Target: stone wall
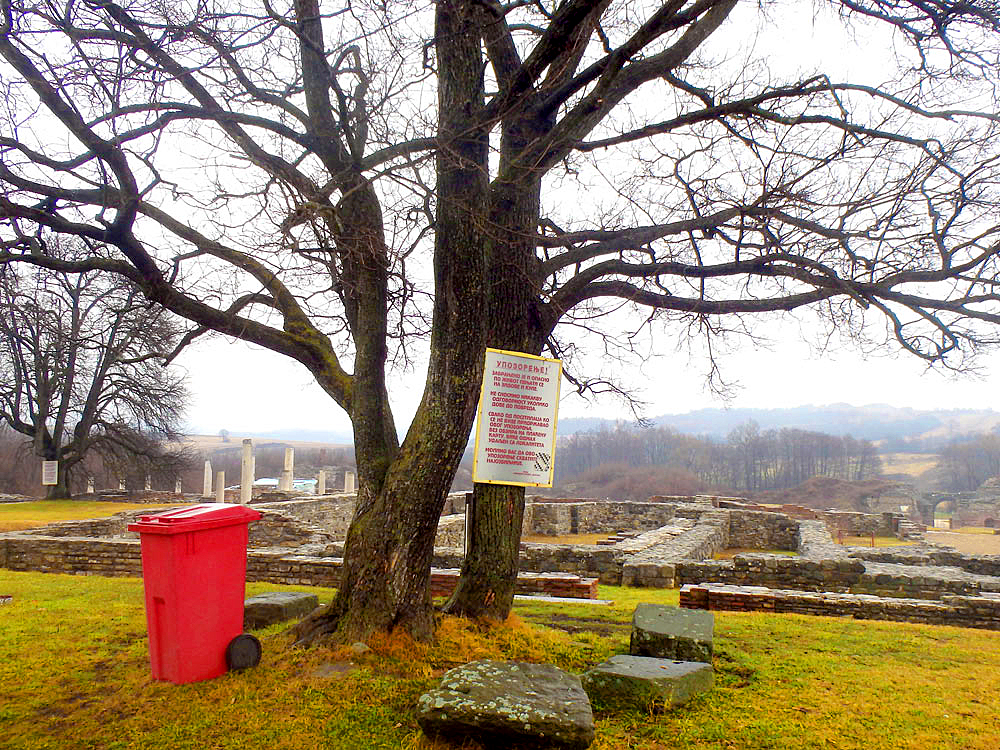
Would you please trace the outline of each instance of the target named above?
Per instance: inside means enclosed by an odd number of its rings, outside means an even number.
[[[919,547],[914,546],[891,548],[858,549],[850,553],[853,557],[875,562],[893,563],[912,566],[945,566],[954,567],[973,574],[1000,577],[1000,555],[964,555],[952,550],[937,548],[928,545]]]
[[[649,519],[670,518],[670,523],[607,546],[583,545],[522,544],[520,568],[523,572],[569,573],[611,584],[664,587],[691,583],[752,584],[784,589],[861,593],[941,600],[944,596],[1000,592],[1000,556],[967,556],[929,545],[879,549],[849,548],[834,543],[824,520],[794,521],[781,514],[744,509],[718,510],[709,504],[627,503],[560,503],[562,509],[542,508],[545,519],[567,519],[569,523],[605,522],[626,512]],[[353,509],[353,498],[315,498],[254,506],[264,514],[261,521],[250,525],[249,579],[296,583],[316,581],[318,585],[334,585],[344,545],[319,523],[341,523]],[[0,568],[98,575],[140,575],[138,541],[124,527],[143,511],[127,511],[109,519],[67,522],[37,529],[0,535]],[[462,565],[465,516],[459,513],[441,518],[433,564],[437,568],[458,568]],[[797,544],[800,558],[771,555],[738,555],[731,560],[710,559],[728,547],[786,548]],[[81,533],[103,538],[80,538]],[[606,504],[600,513],[592,508]]]
[[[666,503],[602,501],[588,502],[560,503],[538,502],[526,504],[522,533],[555,536],[632,530],[645,531],[661,527],[669,523],[674,516],[674,506]]]
[[[522,572],[566,572],[589,578],[598,578],[602,584],[618,585],[621,581],[621,553],[616,553],[613,547],[599,547],[595,545],[528,544],[522,545],[519,567]]]
[[[249,524],[249,548],[259,548],[278,547],[293,548],[308,544],[327,544],[335,541],[335,536],[317,525],[275,509],[271,506],[252,506],[262,513],[261,520]],[[275,504],[279,509],[282,504]]]
[[[141,576],[141,554],[138,540],[114,539],[101,540],[14,533],[0,536],[0,567],[18,571],[32,571],[117,577],[128,576]]]
[[[458,549],[464,549],[465,536],[466,517],[464,513],[444,516],[440,518],[435,539],[435,547],[440,547]]]
[[[802,506],[787,504],[776,507],[765,506],[738,499],[719,500],[718,507],[725,509],[779,513],[793,519],[802,520],[824,520],[831,531],[842,531],[846,534],[854,536],[869,535],[873,533],[877,536],[893,536],[897,534],[899,522],[903,517],[901,513],[889,512],[871,514],[849,511],[826,510],[822,511]]]
[[[127,525],[137,520],[139,515],[155,513],[157,509],[152,509],[148,511],[140,510],[119,512],[109,518],[68,521],[52,523],[45,526],[31,529],[26,529],[17,533],[28,535],[38,535],[52,537],[90,537],[111,538],[129,535],[137,537],[126,530]]]
[[[784,515],[772,512],[742,511],[733,511],[729,514],[729,530],[727,546],[731,548],[768,549],[796,551],[799,546],[799,522]]]
[[[294,518],[307,523],[338,539],[344,540],[353,515],[357,495],[328,495],[317,497],[309,497],[270,503],[255,503],[251,507],[262,512],[273,511],[281,514],[286,517]]]
[[[701,514],[697,524],[679,535],[634,554],[624,561],[622,569],[622,585],[657,587],[673,587],[675,579],[675,564],[682,560],[711,558],[729,546],[729,532],[730,524],[729,513],[722,511],[712,511]]]
[[[847,535],[864,536],[872,535],[885,537],[897,535],[901,514],[886,513],[876,514],[867,514],[855,512],[835,511],[826,511],[823,515],[826,522],[831,531],[842,531]]]
[[[736,586],[708,584],[700,586],[685,585],[680,592],[680,606],[686,608],[737,611],[759,611],[828,616],[848,616],[858,619],[886,620],[1000,630],[1000,599],[974,596],[946,595],[939,601],[824,592],[812,593],[795,590],[779,590],[756,586]]]
[[[798,551],[800,556],[812,559],[836,559],[848,556],[849,550],[843,546],[834,542],[824,521],[799,521],[799,542]]]
[[[740,585],[752,584],[777,588],[791,588],[814,591],[850,591],[853,586],[859,583],[865,571],[865,564],[859,560],[846,558],[839,560],[812,560],[776,555],[737,555],[731,560],[682,561],[675,564],[675,585],[702,583],[722,583]]]

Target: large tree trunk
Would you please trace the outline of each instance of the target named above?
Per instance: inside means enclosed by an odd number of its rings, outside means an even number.
[[[428,581],[438,521],[472,426],[483,362],[484,332],[484,260],[481,218],[486,204],[486,171],[488,156],[488,130],[468,128],[469,118],[484,106],[478,6],[461,0],[442,0],[436,7],[437,62],[440,76],[439,97],[441,117],[438,128],[441,145],[437,159],[437,210],[434,263],[435,293],[428,372],[423,398],[402,446],[394,456],[379,452],[378,441],[357,438],[358,463],[373,466],[372,472],[362,472],[358,504],[347,538],[344,567],[337,597],[327,610],[305,620],[295,630],[300,643],[311,643],[331,635],[340,642],[363,639],[372,632],[403,628],[416,638],[429,639],[433,632],[433,612]],[[384,393],[384,386],[378,394],[369,388],[368,398]],[[374,469],[382,462],[384,479]]]
[[[524,146],[541,133],[546,123],[529,121],[530,127],[511,128],[504,132],[501,143],[500,173],[490,189],[489,226],[494,228],[487,241],[488,319],[487,347],[539,355],[551,326],[540,313],[535,236],[540,214],[540,180],[529,170],[523,170],[511,160]],[[513,602],[519,568],[519,550],[526,489],[522,486],[475,483],[468,529],[467,549],[459,583],[445,607],[445,611],[462,616],[503,620],[509,615]]]
[[[522,486],[477,483],[466,511],[469,515],[467,553],[463,563],[459,583],[444,608],[447,613],[503,621],[509,614],[513,603],[519,566],[520,531],[523,517],[525,492]]]

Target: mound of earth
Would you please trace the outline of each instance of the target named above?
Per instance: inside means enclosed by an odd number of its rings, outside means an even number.
[[[882,479],[854,480],[844,480],[826,477],[813,477],[792,488],[754,493],[751,499],[759,503],[788,504],[800,505],[817,509],[835,508],[843,510],[860,511],[864,512],[869,510],[869,500],[885,494],[905,491],[905,485],[900,482]]]

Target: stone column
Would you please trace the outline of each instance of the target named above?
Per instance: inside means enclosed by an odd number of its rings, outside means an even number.
[[[216,478],[216,485],[215,498],[217,503],[226,503],[225,492],[225,471],[218,471]]]
[[[286,446],[284,456],[284,467],[281,474],[278,487],[279,491],[292,491],[293,487],[294,469],[294,449]]]
[[[247,504],[251,501],[254,478],[253,453],[253,445],[251,439],[244,439],[242,445],[241,481],[240,486],[240,504]]]
[[[345,471],[344,490],[345,493],[355,493],[355,473],[350,471]]]
[[[211,461],[206,459],[204,463],[203,488],[202,497],[209,498],[213,495],[212,488],[212,483],[213,475]]]
[[[86,493],[91,495],[95,494],[95,484],[93,478],[88,478]]]
[[[175,482],[175,491],[174,489],[175,494],[182,495],[182,480],[178,478]]]
[[[317,489],[316,491],[317,495],[326,495],[326,474],[324,470],[319,470],[317,478]]]

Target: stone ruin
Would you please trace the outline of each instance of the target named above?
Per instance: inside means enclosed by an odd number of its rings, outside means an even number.
[[[655,587],[678,587],[704,584],[765,587],[780,591],[820,592],[927,600],[940,603],[947,597],[970,597],[981,616],[957,618],[1000,630],[1000,556],[968,556],[926,543],[888,548],[845,547],[833,542],[838,529],[854,535],[913,537],[919,530],[897,513],[861,514],[783,506],[780,512],[731,498],[697,497],[656,497],[647,502],[575,500],[553,502],[531,497],[524,512],[524,534],[554,536],[601,533],[609,535],[599,544],[522,543],[520,593],[597,597],[597,583]],[[247,580],[302,585],[337,586],[342,559],[343,543],[353,512],[354,494],[299,497],[278,502],[254,503],[264,518],[250,527]],[[0,534],[0,568],[93,575],[141,576],[139,539],[125,527],[144,511],[127,511],[106,519],[56,523],[45,527]],[[446,594],[457,580],[464,552],[465,494],[450,495],[438,528],[432,575],[434,594]],[[734,547],[743,550],[728,559],[714,559]],[[952,614],[943,607],[940,622],[948,622]]]

